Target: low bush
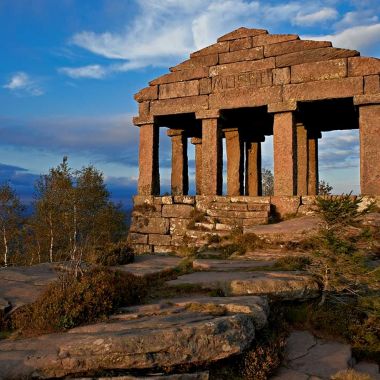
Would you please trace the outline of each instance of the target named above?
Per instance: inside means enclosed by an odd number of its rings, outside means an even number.
[[[311,260],[309,257],[303,256],[286,256],[276,260],[278,261],[274,264],[274,268],[283,270],[287,271],[306,270],[309,265],[311,264]]]
[[[350,370],[346,370],[340,371],[331,377],[332,380],[373,380],[372,376],[368,374],[358,372],[352,369],[348,369]]]
[[[65,330],[83,324],[94,322],[109,315],[120,307],[139,303],[146,294],[147,286],[144,280],[131,274],[98,267],[92,269],[77,277],[70,273],[53,283],[49,284],[45,292],[33,303],[17,310],[12,316],[12,327],[19,330],[25,336],[37,335],[41,333],[46,333]]]
[[[130,263],[134,261],[134,254],[132,249],[125,243],[120,242],[118,243],[110,243],[104,246],[98,246],[93,248],[89,253],[86,260],[90,263],[99,265],[106,266],[122,265]]]

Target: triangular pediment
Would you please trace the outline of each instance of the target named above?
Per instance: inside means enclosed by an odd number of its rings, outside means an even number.
[[[193,112],[210,109],[224,109],[244,107],[253,107],[291,101],[304,101],[361,96],[376,96],[380,93],[379,84],[380,60],[376,58],[361,57],[358,51],[333,47],[330,41],[301,40],[297,34],[271,34],[262,29],[239,28],[219,38],[216,43],[191,54],[189,59],[171,68],[171,72],[151,81],[149,86],[135,95],[136,100],[140,103],[140,117]]]

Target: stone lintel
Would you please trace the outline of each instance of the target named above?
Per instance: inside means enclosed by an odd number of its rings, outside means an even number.
[[[196,119],[212,119],[219,118],[220,116],[220,110],[200,110],[199,112],[198,110],[195,114]]]
[[[198,137],[192,137],[191,139],[191,143],[194,145],[202,144],[202,138]]]
[[[265,140],[265,136],[263,135],[247,135],[249,136],[244,136],[244,141],[247,142],[264,142]]]
[[[296,111],[297,109],[297,101],[295,100],[286,100],[288,101],[274,103],[268,104],[268,113],[278,113],[283,112]]]
[[[133,124],[136,126],[140,126],[148,124],[153,124],[154,122],[154,117],[152,116],[137,117],[139,116],[135,117],[133,117]]]
[[[361,105],[380,104],[380,94],[371,94],[367,95],[360,95],[354,96],[354,105],[360,106]]]
[[[307,131],[307,135],[308,139],[318,139],[322,138],[322,132],[317,130],[312,130],[308,129]]]
[[[185,134],[185,130],[183,129],[171,128],[167,130],[167,136],[171,137],[176,136],[181,136]]]

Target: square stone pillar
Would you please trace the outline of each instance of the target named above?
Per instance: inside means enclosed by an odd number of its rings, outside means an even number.
[[[208,118],[206,119],[202,119],[202,189],[202,195],[222,195],[222,139],[221,130],[218,124],[218,118]]]
[[[159,127],[153,123],[149,124],[140,125],[139,164],[139,169],[138,192],[139,195],[160,195],[159,162]]]
[[[194,144],[195,150],[195,177],[196,193],[197,195],[201,195],[202,191],[202,186],[201,188],[202,180],[202,139],[197,137],[193,137],[191,140],[191,143]]]
[[[274,113],[273,138],[274,160],[274,194],[288,196],[296,195],[297,185],[296,134],[296,129],[293,112]]]
[[[297,123],[296,129],[297,133],[297,137],[296,141],[297,145],[297,195],[308,195],[308,173],[309,169],[308,160],[308,146],[307,131],[305,127],[302,123]]]
[[[172,161],[171,184],[171,191],[172,195],[187,195],[188,193],[189,182],[188,177],[188,167],[187,144],[187,137],[185,131],[180,129],[169,129],[166,134],[171,137],[172,147]]]
[[[261,142],[253,141],[246,141],[246,162],[245,185],[245,194],[249,196],[262,196],[262,177],[261,173],[262,168],[261,153]]]
[[[224,131],[226,140],[227,166],[227,194],[230,196],[236,196],[243,195],[244,188],[243,184],[244,168],[244,156],[243,143],[237,128],[232,128]]]
[[[380,195],[380,104],[374,104],[370,105],[361,105],[359,108],[359,121],[360,143],[360,172],[361,194],[364,195]]]
[[[308,195],[318,195],[319,177],[318,151],[318,137],[321,137],[320,132],[309,132],[308,135],[307,145],[308,147]]]

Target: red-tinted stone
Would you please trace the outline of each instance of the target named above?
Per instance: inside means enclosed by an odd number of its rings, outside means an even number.
[[[217,41],[219,42],[233,40],[242,38],[246,37],[250,37],[268,33],[268,31],[267,30],[259,29],[250,29],[243,27],[241,27],[225,35],[220,37]]]
[[[367,94],[375,94],[380,93],[380,76],[378,75],[372,75],[364,77],[364,93]]]
[[[150,111],[152,115],[164,115],[173,114],[195,112],[204,109],[208,109],[208,95],[201,95],[199,96],[194,96],[182,98],[168,99],[164,99],[151,102],[151,107]]]
[[[252,49],[239,50],[237,51],[220,54],[219,55],[219,64],[223,64],[236,62],[243,61],[248,61],[262,59],[264,58],[263,53],[263,48],[261,47],[257,47]]]
[[[258,36],[252,37],[252,47],[266,45],[274,44],[284,42],[295,40],[299,40],[299,36],[294,34],[278,34],[280,35],[272,34],[263,34]]]
[[[199,80],[199,91],[200,95],[205,95],[211,93],[211,79],[209,78],[204,78]]]
[[[341,49],[330,47],[315,49],[303,51],[281,55],[276,57],[276,67],[280,67],[291,66],[311,62],[326,61],[334,59],[351,57],[359,55],[359,52],[353,50]]]
[[[199,94],[199,80],[194,80],[190,81],[179,82],[167,84],[163,84],[159,86],[159,99],[179,98],[180,97],[195,96]]]
[[[158,86],[149,86],[139,91],[134,97],[136,101],[141,102],[149,100],[154,100],[158,98]]]
[[[379,128],[380,118],[380,105],[370,105],[368,106],[361,106],[359,109],[359,120],[360,142],[360,166],[361,188],[361,193],[365,195],[380,195],[380,148],[380,132]]]
[[[300,84],[293,84],[285,85],[283,95],[284,99],[307,100],[327,99],[338,98],[351,97],[355,95],[359,95],[363,93],[363,81],[362,77],[358,77],[354,78],[346,78],[322,81],[309,82]]]
[[[192,214],[194,210],[194,206],[190,205],[180,204],[175,204],[171,205],[163,205],[162,211],[162,215],[163,217],[176,218],[191,218]]]
[[[281,85],[290,83],[291,78],[290,69],[289,67],[286,67],[282,68],[272,69],[273,75],[273,84],[276,85]]]
[[[275,58],[270,58],[266,59],[252,61],[241,62],[219,65],[210,67],[210,71],[209,74],[211,77],[224,74],[228,75],[235,74],[239,74],[245,72],[254,71],[258,70],[271,69],[275,67]]]
[[[375,74],[380,74],[380,59],[376,58],[366,57],[356,57],[354,58],[348,58],[348,76],[359,76]]]
[[[252,47],[252,38],[250,37],[245,37],[247,38],[243,38],[230,41],[230,51],[233,52],[239,50],[248,49]]]
[[[251,88],[244,88],[232,89],[214,94],[210,94],[209,98],[210,108],[219,109],[228,108],[251,107],[262,106],[271,103],[282,102],[282,91],[281,86],[274,86],[272,87],[263,87],[252,90]]]
[[[157,78],[149,83],[151,85],[156,85],[177,82],[190,80],[203,78],[208,77],[209,69],[208,67],[197,67],[197,68],[189,70],[178,71],[166,74],[162,76]]]
[[[208,55],[217,53],[221,53],[228,52],[229,50],[229,43],[230,42],[227,41],[223,42],[218,42],[200,50],[190,54],[190,58]]]
[[[326,47],[331,47],[332,45],[330,41],[295,40],[296,41],[291,41],[273,44],[267,45],[264,48],[264,56],[267,57],[277,56],[281,55],[313,49],[321,48]]]
[[[347,76],[347,59],[343,58],[344,59],[338,59],[326,61],[308,63],[297,65],[291,67],[291,83],[298,83],[311,81],[324,80],[335,79],[345,77]]]
[[[192,58],[181,63],[171,68],[170,67],[170,71],[176,72],[177,71],[195,69],[198,67],[203,66],[212,66],[218,64],[218,54],[213,54],[211,55],[201,56]]]

